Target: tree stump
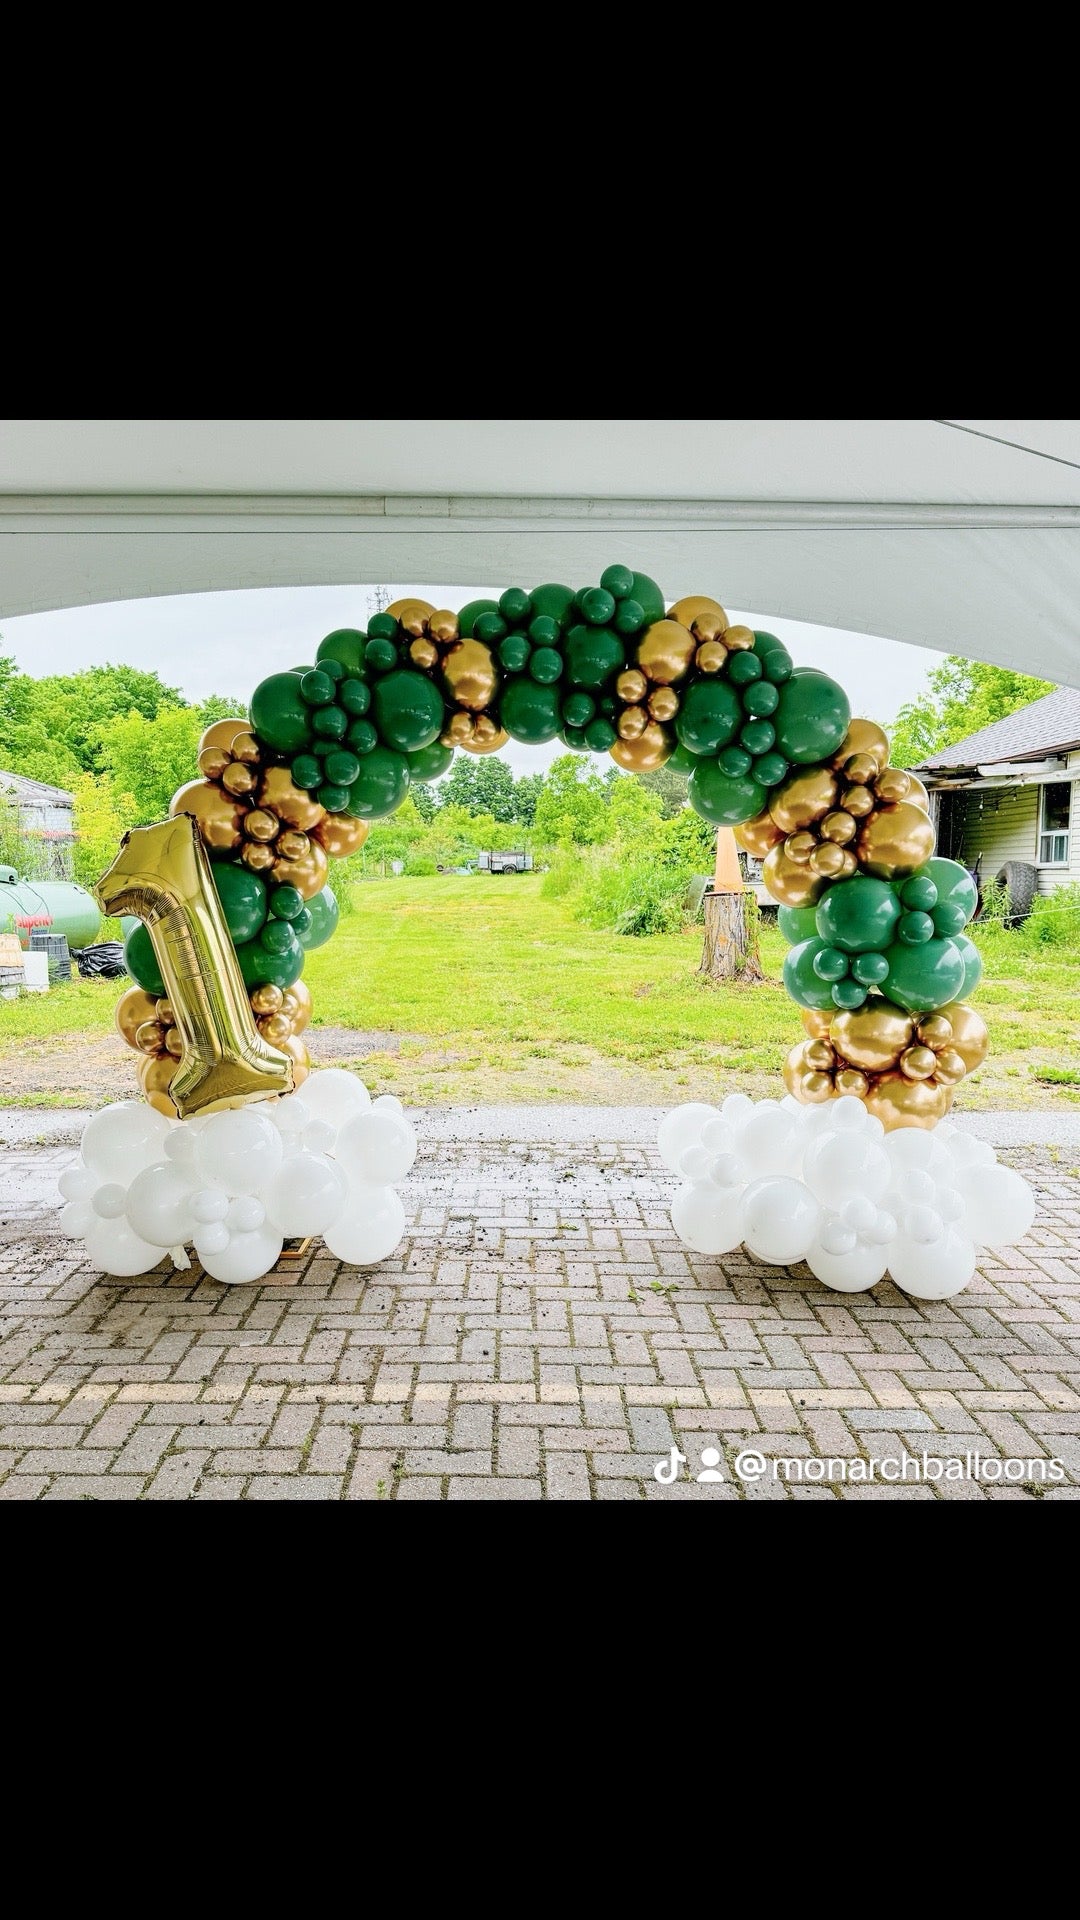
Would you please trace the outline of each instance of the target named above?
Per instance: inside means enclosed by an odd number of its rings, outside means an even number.
[[[703,900],[705,932],[704,948],[699,971],[719,981],[754,984],[764,981],[757,945],[756,912],[747,913],[747,893],[727,893],[707,892]],[[750,896],[754,910],[757,901]]]

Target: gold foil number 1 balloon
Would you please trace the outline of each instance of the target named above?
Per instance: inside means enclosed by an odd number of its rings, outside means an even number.
[[[181,1117],[287,1093],[293,1089],[292,1061],[259,1034],[208,861],[194,817],[183,813],[175,819],[130,830],[123,838],[118,856],[92,890],[106,915],[135,914],[146,924],[182,1044],[180,1063],[167,1089]]]

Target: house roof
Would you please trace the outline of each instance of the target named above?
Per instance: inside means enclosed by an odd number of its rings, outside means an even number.
[[[74,795],[69,792],[35,780],[0,769],[0,789],[12,793],[19,799],[31,804],[47,804],[70,807],[74,807]]]
[[[1061,687],[1000,720],[929,756],[920,771],[965,767],[1032,760],[1080,746],[1080,691]]]

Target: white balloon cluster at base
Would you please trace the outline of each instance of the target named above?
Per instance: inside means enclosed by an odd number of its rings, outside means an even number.
[[[373,1102],[361,1080],[343,1069],[326,1069],[308,1074],[302,1093],[178,1121],[168,1119],[139,1099],[115,1103],[90,1116],[82,1136],[79,1161],[59,1179],[62,1232],[84,1242],[88,1258],[110,1276],[132,1277],[153,1269],[170,1250],[178,1267],[189,1264],[182,1250],[190,1240],[207,1275],[226,1284],[247,1284],[264,1276],[279,1260],[285,1239],[321,1234],[330,1253],[357,1266],[375,1265],[393,1253],[405,1230],[404,1208],[394,1185],[407,1177],[416,1156],[417,1138],[396,1097],[385,1095]]]
[[[672,1204],[672,1223],[680,1239],[697,1253],[719,1255],[744,1244],[760,1261],[781,1266],[805,1260],[816,1278],[841,1293],[866,1290],[888,1275],[904,1292],[924,1300],[945,1299],[959,1292],[974,1275],[978,1248],[1015,1244],[1032,1227],[1035,1195],[1021,1175],[999,1164],[993,1147],[945,1121],[931,1131],[909,1127],[887,1133],[860,1100],[847,1096],[818,1105],[802,1105],[792,1097],[754,1102],[745,1094],[733,1094],[718,1107],[691,1102],[664,1116],[657,1141],[663,1163],[684,1180]]]

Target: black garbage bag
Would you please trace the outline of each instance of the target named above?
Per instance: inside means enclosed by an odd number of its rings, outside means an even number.
[[[117,941],[107,941],[84,948],[74,956],[81,977],[86,978],[99,976],[111,978],[124,976],[128,972],[124,963],[124,943]]]

